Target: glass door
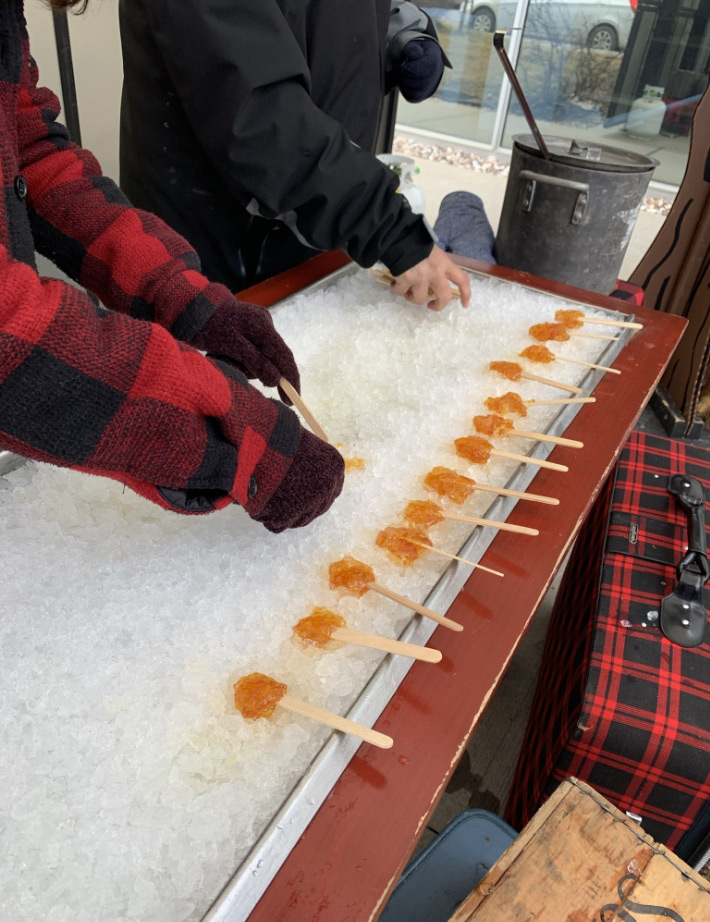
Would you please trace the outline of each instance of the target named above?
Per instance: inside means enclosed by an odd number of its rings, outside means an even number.
[[[496,146],[500,140],[509,90],[502,66],[493,48],[492,33],[501,28],[511,31],[509,55],[515,63],[520,43],[527,0],[440,0],[440,3],[426,3],[421,6],[434,21],[440,40],[453,66],[446,70],[437,92],[429,100],[413,105],[399,97],[397,123],[423,134],[473,142],[490,147]]]
[[[659,162],[653,180],[675,185],[681,182],[688,156],[690,123],[694,109],[707,82],[710,53],[710,0],[556,0],[531,0],[516,72],[534,115],[543,134],[607,144],[655,157]],[[517,100],[511,99],[502,144],[511,148],[514,134],[530,132]]]

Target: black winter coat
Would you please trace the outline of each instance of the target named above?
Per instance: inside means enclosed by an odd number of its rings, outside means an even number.
[[[294,265],[321,250],[342,249],[365,267],[380,259],[397,275],[429,255],[433,239],[424,218],[414,215],[397,189],[396,176],[371,155],[380,105],[385,91],[385,43],[391,0],[120,0],[119,8],[124,59],[124,83],[121,118],[121,186],[135,205],[154,212],[189,240],[201,257],[204,274],[236,291]]]

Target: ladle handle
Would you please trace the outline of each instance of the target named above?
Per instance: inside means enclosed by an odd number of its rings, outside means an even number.
[[[519,102],[522,108],[529,126],[545,159],[550,160],[550,153],[543,138],[528,104],[504,46],[504,40],[507,30],[496,30],[493,37],[493,43]]]

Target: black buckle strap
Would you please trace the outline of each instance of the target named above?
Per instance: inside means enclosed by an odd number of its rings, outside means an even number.
[[[677,566],[678,583],[673,592],[661,601],[660,626],[664,634],[673,642],[686,647],[698,647],[705,638],[707,626],[707,613],[702,601],[703,586],[710,576],[710,564],[708,560],[705,524],[705,493],[702,485],[696,478],[681,474],[676,474],[669,477],[668,490],[688,512],[688,550]]]

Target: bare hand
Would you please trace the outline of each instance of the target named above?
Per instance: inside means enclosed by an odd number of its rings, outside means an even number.
[[[445,252],[435,245],[429,257],[395,278],[392,283],[392,288],[411,302],[417,304],[427,304],[428,309],[440,311],[449,303],[453,296],[450,283],[457,285],[460,292],[462,306],[468,307],[470,296],[470,283],[467,274],[451,260]]]

